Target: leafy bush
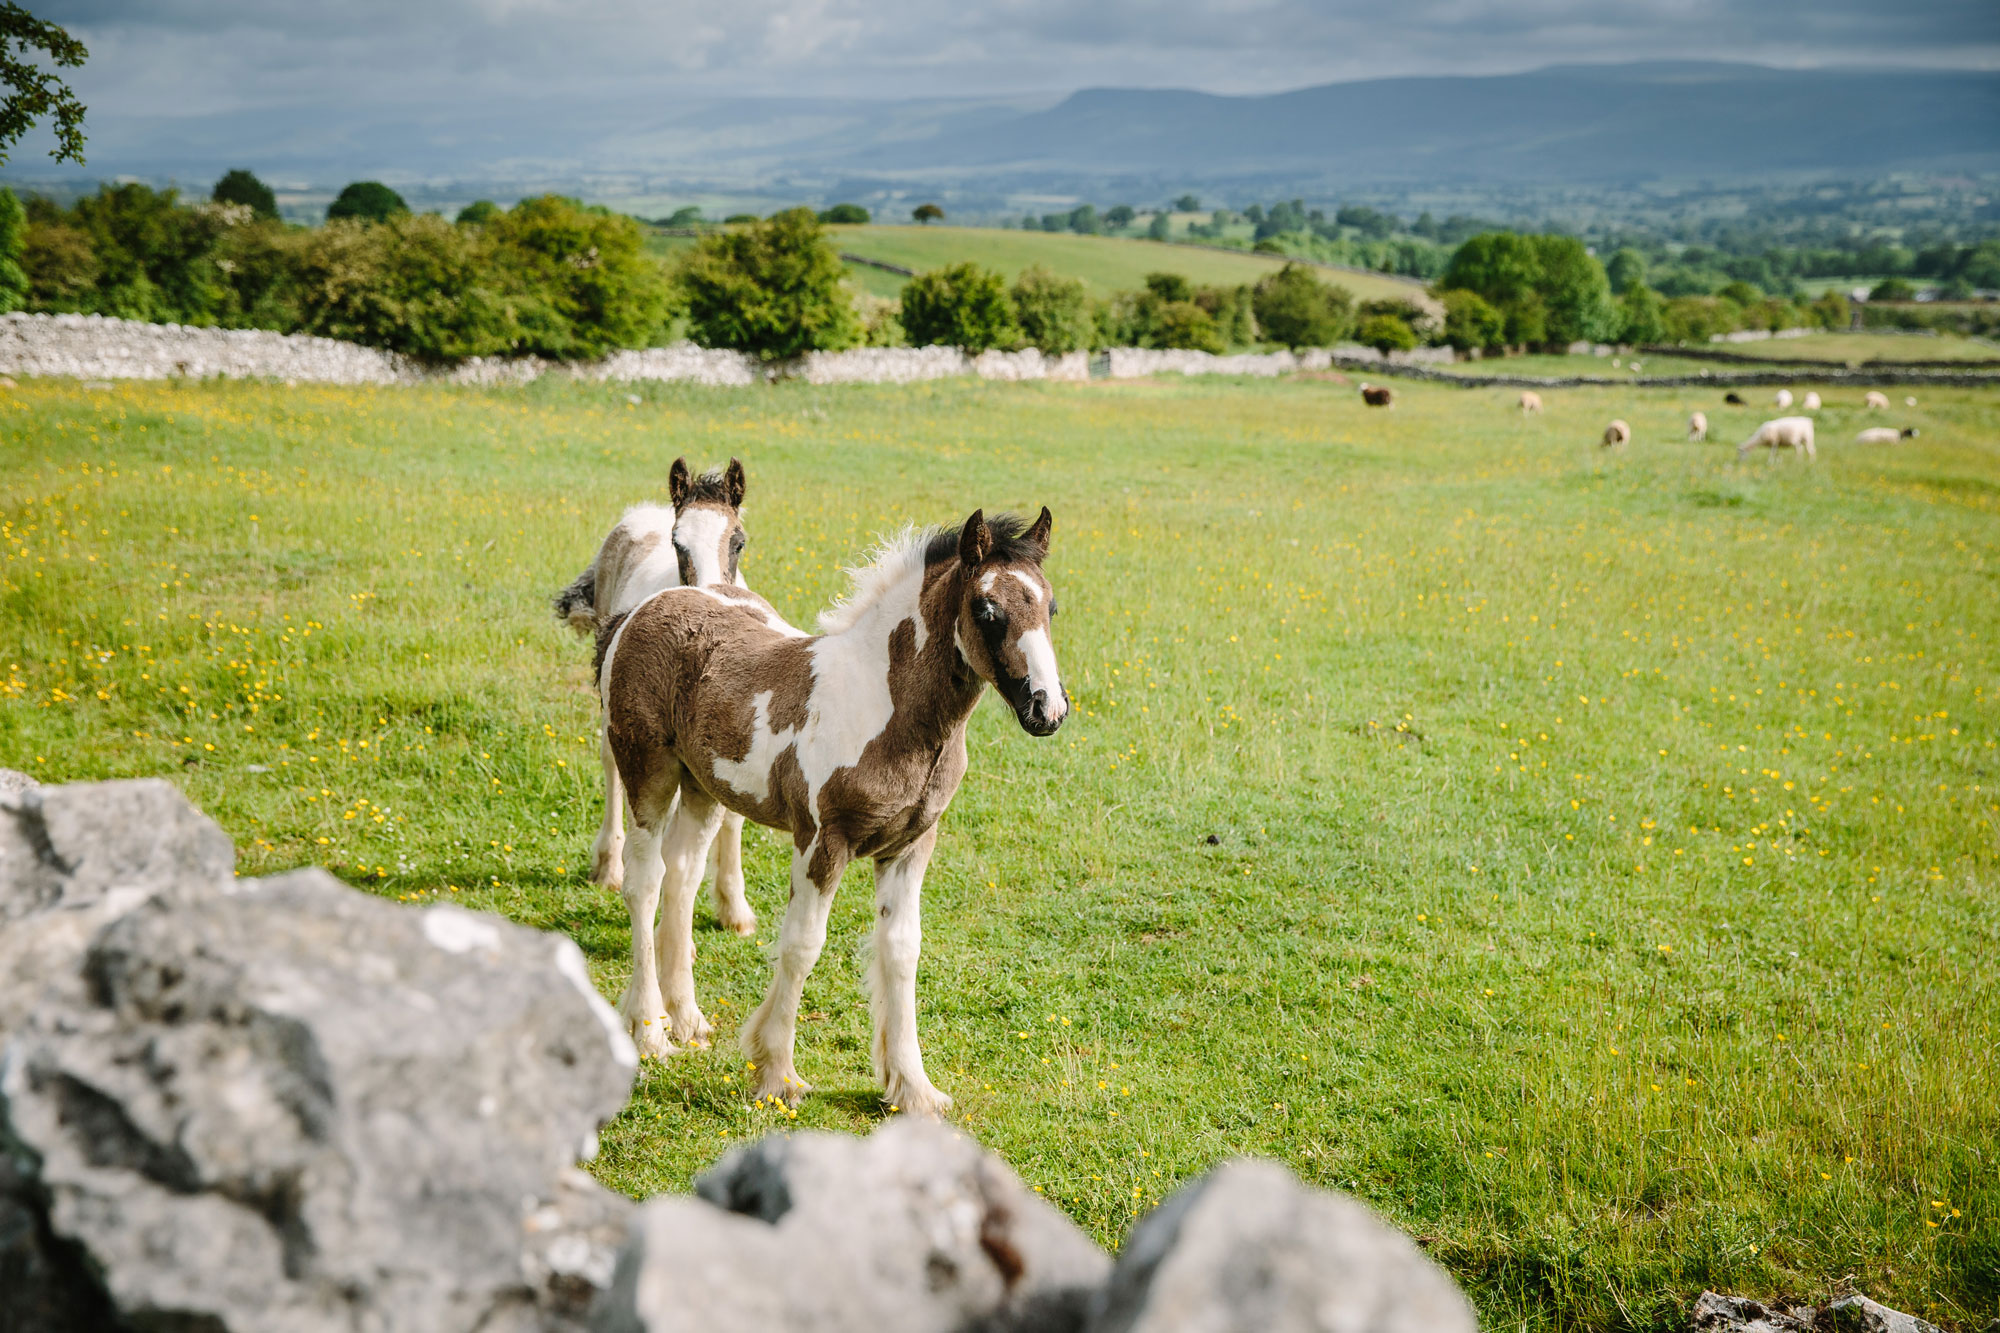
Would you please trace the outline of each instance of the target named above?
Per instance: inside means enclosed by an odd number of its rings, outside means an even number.
[[[921,224],[927,224],[935,220],[943,220],[946,215],[943,209],[935,203],[924,203],[912,211],[912,219]]]
[[[1071,211],[1068,220],[1068,229],[1079,234],[1097,234],[1101,229],[1101,223],[1094,205],[1086,203]]]
[[[1445,307],[1444,341],[1459,352],[1500,347],[1504,340],[1505,321],[1500,311],[1477,293],[1463,289],[1451,289],[1442,292],[1439,297]]]
[[[1265,337],[1293,348],[1332,345],[1348,332],[1352,319],[1353,299],[1346,289],[1322,283],[1310,267],[1290,262],[1279,271],[1260,280],[1253,292],[1253,308],[1258,327]]]
[[[347,184],[328,208],[326,217],[329,222],[346,219],[382,221],[409,213],[408,205],[397,192],[380,182],[364,181]]]
[[[1171,227],[1169,215],[1162,212],[1154,214],[1147,230],[1147,238],[1156,241],[1166,241],[1170,239],[1171,233]]]
[[[821,223],[846,225],[865,224],[871,222],[871,215],[867,209],[855,203],[838,203],[818,214]]]
[[[668,303],[668,286],[658,265],[645,255],[643,231],[634,219],[559,196],[547,195],[522,200],[490,223],[499,288],[507,294],[519,326],[516,349],[559,358],[592,358],[618,347],[644,346],[659,332]]]
[[[335,221],[315,232],[300,253],[294,278],[300,317],[307,331],[380,347],[433,363],[516,350],[521,330],[511,303],[492,283],[492,268],[486,253],[492,242],[481,229],[457,227],[438,216],[404,216],[373,225],[354,218]]]
[[[1061,277],[1039,265],[1023,270],[1010,290],[1015,314],[1025,340],[1048,355],[1061,355],[1087,346],[1091,340],[1092,324],[1086,287],[1081,280]]]
[[[1106,210],[1103,216],[1103,225],[1114,230],[1121,230],[1131,225],[1137,215],[1133,206],[1121,204]]]
[[[1168,301],[1160,304],[1150,312],[1146,327],[1139,341],[1140,346],[1151,348],[1197,350],[1221,354],[1226,348],[1212,315],[1192,301]]]
[[[811,209],[796,208],[743,228],[703,237],[690,253],[678,275],[692,337],[704,346],[737,348],[767,359],[792,357],[814,350],[837,350],[855,345],[861,335],[859,320],[842,285],[843,267]]]
[[[753,223],[761,221],[756,214],[739,212],[727,216],[723,219],[724,225],[735,225]]]
[[[1914,286],[1902,278],[1890,277],[1877,284],[1869,294],[1870,301],[1910,301],[1915,299],[1917,293]]]
[[[26,212],[12,189],[0,187],[0,312],[16,310],[24,304],[28,293],[28,278],[22,264],[26,246],[27,226]]]
[[[217,203],[250,206],[255,217],[264,220],[276,220],[279,216],[275,194],[271,189],[250,171],[243,169],[232,169],[217,182],[211,193],[211,200]]]
[[[1851,322],[1851,307],[1847,298],[1838,292],[1829,290],[1814,302],[1809,310],[1816,326],[1830,331],[1847,329]]]
[[[701,221],[701,208],[695,205],[687,205],[678,209],[668,217],[661,220],[660,225],[673,228],[683,228],[695,226]]]
[[[1359,342],[1385,353],[1396,350],[1407,351],[1418,346],[1417,336],[1406,322],[1394,315],[1379,313],[1367,316],[1360,323],[1356,336]]]
[[[455,221],[458,225],[481,226],[488,224],[501,215],[503,210],[493,201],[481,199],[466,205],[457,215]]]
[[[1145,292],[1160,303],[1189,302],[1194,299],[1194,287],[1184,275],[1168,272],[1155,272],[1144,275]]]
[[[1666,338],[1666,302],[1657,292],[1638,281],[1632,281],[1619,296],[1619,341],[1634,345],[1657,343]]]
[[[953,345],[973,354],[996,347],[1018,346],[1023,336],[1001,274],[967,262],[917,275],[904,288],[901,299],[901,325],[913,345]]]

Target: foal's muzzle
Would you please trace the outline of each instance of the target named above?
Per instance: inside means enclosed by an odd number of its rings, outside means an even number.
[[[1017,717],[1023,729],[1033,736],[1042,737],[1054,734],[1068,714],[1070,704],[1066,691],[1059,686],[1060,702],[1052,701],[1046,690],[1036,690],[1016,707]]]

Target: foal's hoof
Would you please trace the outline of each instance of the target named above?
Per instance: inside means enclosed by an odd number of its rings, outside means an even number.
[[[622,856],[607,859],[601,857],[595,862],[591,875],[591,882],[614,891],[622,889],[623,878],[622,867]]]
[[[777,1101],[788,1107],[796,1107],[811,1090],[811,1086],[793,1072],[766,1071],[757,1088],[754,1099],[758,1102]]]
[[[686,1013],[674,1015],[670,1021],[670,1033],[673,1040],[691,1047],[704,1048],[710,1046],[713,1035],[713,1026],[697,1008]]]
[[[757,919],[754,912],[746,908],[740,913],[729,913],[718,910],[717,917],[718,923],[723,929],[743,937],[749,937],[755,934]]]
[[[920,1082],[892,1079],[884,1095],[885,1103],[891,1111],[923,1119],[940,1119],[953,1105],[952,1099],[926,1081]]]
[[[679,1049],[673,1040],[670,1022],[665,1015],[658,1015],[650,1019],[627,1019],[626,1026],[640,1057],[664,1060],[678,1053]]]

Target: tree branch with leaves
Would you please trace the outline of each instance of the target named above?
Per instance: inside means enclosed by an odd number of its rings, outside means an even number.
[[[85,140],[83,122],[86,108],[56,73],[42,67],[43,58],[60,68],[81,68],[88,56],[87,48],[58,25],[36,18],[15,3],[0,3],[0,94],[0,166],[8,161],[8,150],[39,121],[49,119],[57,143],[50,156],[82,165]]]

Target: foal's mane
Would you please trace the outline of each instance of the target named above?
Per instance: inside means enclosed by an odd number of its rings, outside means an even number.
[[[872,608],[909,577],[920,575],[924,569],[957,557],[962,526],[910,526],[877,544],[866,565],[847,569],[850,585],[846,595],[819,614],[817,623],[821,634],[840,634],[852,628]],[[1044,552],[1021,540],[1029,525],[1021,516],[1001,512],[985,519],[992,536],[991,561],[1038,561]]]
[[[725,468],[718,467],[689,478],[686,500],[687,504],[704,503],[715,504],[725,508],[731,508],[729,487]]]

